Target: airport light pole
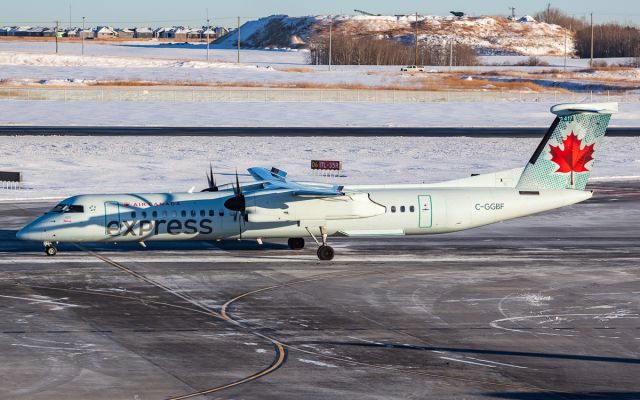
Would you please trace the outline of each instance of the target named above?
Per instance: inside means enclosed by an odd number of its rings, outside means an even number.
[[[329,29],[329,52],[328,57],[329,55],[328,62],[328,67],[329,71],[331,71],[332,61],[332,20],[330,20]]]
[[[207,43],[206,56],[206,61],[209,62],[209,50],[210,42],[209,38],[210,26],[210,22],[208,12],[208,7],[206,11],[207,17],[207,24],[206,39]]]
[[[58,35],[59,21],[56,21],[56,25],[54,33],[55,39],[55,51],[57,55],[58,53]]]
[[[590,56],[590,68],[593,68],[594,50],[594,32],[593,17],[593,13],[590,14],[591,32],[591,37]]]
[[[415,17],[415,56],[414,65],[418,66],[418,12],[416,12]]]
[[[84,48],[85,30],[85,18],[83,15],[82,20],[82,31],[80,32],[81,38],[81,55],[84,56]]]
[[[567,66],[567,43],[568,39],[567,34],[568,36],[567,29],[565,26],[564,31],[564,71],[566,74]]]
[[[238,15],[237,20],[237,62],[239,65],[240,61],[240,47],[241,43],[240,30],[240,18]]]
[[[450,39],[450,43],[449,62],[449,70],[450,74],[452,72],[453,60],[453,45],[454,39],[453,35]]]

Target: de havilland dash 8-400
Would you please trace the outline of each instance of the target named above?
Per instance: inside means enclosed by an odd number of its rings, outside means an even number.
[[[96,194],[71,196],[17,232],[17,239],[43,241],[46,255],[57,254],[56,244],[63,242],[113,242],[167,240],[210,240],[287,238],[290,249],[303,249],[306,237],[311,237],[318,246],[317,254],[320,260],[333,260],[335,250],[327,244],[328,237],[423,235],[453,232],[529,215],[574,204],[590,198],[593,194],[585,189],[594,162],[612,114],[617,111],[617,103],[596,104],[561,104],[551,107],[555,119],[525,167],[434,184],[349,185],[342,186],[292,181],[283,170],[256,167],[248,170],[255,182],[239,184],[237,173],[234,183],[216,186],[211,169],[208,177],[209,187],[201,192],[137,194]]]

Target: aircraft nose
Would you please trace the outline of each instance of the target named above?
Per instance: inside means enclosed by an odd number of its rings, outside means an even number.
[[[33,228],[30,224],[20,229],[16,234],[16,238],[19,240],[33,241],[37,241],[41,240],[42,233],[41,230]]]

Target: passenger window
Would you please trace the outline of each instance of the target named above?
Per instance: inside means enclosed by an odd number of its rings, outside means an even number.
[[[174,218],[177,217],[177,211],[174,210],[172,213],[172,215]]]
[[[396,207],[395,206],[391,206],[391,212],[394,213],[396,212]]]
[[[142,214],[142,218],[147,218],[147,213],[146,211],[142,211],[141,216]]]
[[[413,205],[409,207],[409,211],[413,213],[414,211],[415,213],[415,208]]]
[[[187,214],[185,210],[182,210],[181,212],[181,216],[184,217],[186,217]]]
[[[209,216],[213,217],[215,215],[215,211],[213,210],[209,210]]]
[[[200,215],[201,217],[205,217],[206,216],[206,212],[204,210],[200,210]]]
[[[195,217],[196,216],[196,212],[195,210],[191,210],[190,214],[191,214],[192,217]]]
[[[404,213],[406,209],[405,210],[405,206],[401,206],[400,208],[400,212]]]
[[[158,213],[156,212],[158,211],[153,211],[152,213],[152,217],[155,218],[157,218]]]
[[[224,216],[224,211],[222,208],[219,212],[219,216]]]
[[[167,217],[167,211],[166,210],[162,212],[162,216],[165,217]]]
[[[136,212],[131,212],[131,218],[134,219],[136,218]]]

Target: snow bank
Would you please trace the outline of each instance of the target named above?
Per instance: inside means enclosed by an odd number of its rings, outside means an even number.
[[[560,26],[538,22],[528,15],[517,21],[512,21],[505,18],[487,16],[458,18],[451,16],[422,15],[417,17],[420,40],[432,44],[445,44],[454,36],[457,42],[469,45],[484,55],[498,54],[505,55],[559,55],[564,53],[564,30]],[[274,15],[247,22],[241,26],[240,35],[242,44],[247,47],[259,48],[276,45],[281,46],[291,42],[292,36],[301,39],[299,43],[308,44],[313,38],[327,33],[329,23],[333,22],[334,32],[392,38],[404,42],[413,41],[416,15],[376,16],[367,16],[363,15],[351,16],[344,15],[330,16],[322,15],[298,17],[290,17],[283,15]],[[237,33],[233,31],[215,45],[220,48],[231,48],[237,44]],[[573,38],[569,37],[568,48],[571,54],[574,49]]]

